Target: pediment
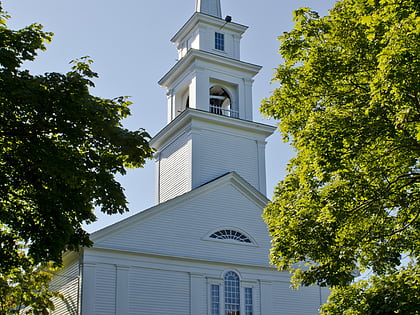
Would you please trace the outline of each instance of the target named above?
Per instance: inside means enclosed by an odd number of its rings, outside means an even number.
[[[130,252],[139,254],[156,255],[191,259],[260,265],[268,266],[268,256],[270,245],[270,240],[266,226],[261,217],[263,210],[269,200],[233,171],[187,193],[141,212],[126,219],[92,234],[91,238],[94,242],[94,248]],[[249,241],[238,241],[232,237],[210,237],[215,233],[231,233],[226,231],[234,231],[248,239]]]

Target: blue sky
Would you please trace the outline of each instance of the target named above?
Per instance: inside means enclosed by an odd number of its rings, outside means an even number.
[[[70,1],[50,0],[2,0],[3,7],[12,17],[7,24],[14,29],[21,28],[35,22],[44,25],[44,29],[55,34],[52,43],[48,44],[46,52],[41,52],[35,62],[24,65],[34,73],[57,72],[67,72],[70,68],[69,61],[87,55],[94,59],[93,70],[99,73],[99,79],[95,80],[96,87],[90,92],[97,96],[107,98],[122,96],[130,96],[133,104],[131,108],[132,116],[123,122],[128,129],[145,128],[153,137],[166,123],[166,101],[165,90],[156,83],[175,63],[177,58],[176,48],[169,40],[195,11],[195,0],[155,0],[151,1],[139,0],[74,0]],[[276,85],[270,83],[275,67],[282,62],[278,52],[279,44],[276,38],[284,32],[293,29],[292,11],[300,7],[310,7],[324,16],[336,1],[330,0],[221,0],[222,14],[232,16],[234,22],[250,26],[241,43],[241,60],[263,66],[261,72],[256,76],[253,90],[254,120],[275,125],[275,121],[263,120],[258,110],[261,100],[269,95]],[[143,169],[129,171],[120,181],[125,188],[130,210],[130,214],[109,216],[99,215],[98,221],[86,228],[90,232],[154,205],[155,198],[154,189],[155,178],[153,161],[149,161]],[[267,197],[271,197],[275,184],[284,177],[288,160],[294,155],[288,145],[283,143],[278,130],[268,141],[266,154],[267,162]]]

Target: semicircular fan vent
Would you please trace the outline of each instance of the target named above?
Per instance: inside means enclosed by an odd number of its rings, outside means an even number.
[[[246,236],[240,232],[233,230],[227,229],[223,229],[225,230],[220,230],[210,235],[210,238],[217,239],[229,240],[233,240],[244,243],[252,243],[250,239]]]

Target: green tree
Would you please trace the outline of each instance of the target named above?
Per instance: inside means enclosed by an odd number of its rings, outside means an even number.
[[[294,18],[296,27],[280,37],[280,51],[285,63],[277,68],[273,81],[279,84],[270,97],[263,101],[261,111],[267,116],[280,120],[279,129],[296,150],[296,156],[289,162],[287,175],[276,187],[273,201],[266,209],[264,215],[273,239],[272,262],[280,268],[292,270],[295,285],[330,285],[333,289],[332,303],[341,303],[337,297],[353,290],[364,296],[383,293],[377,286],[385,285],[386,279],[399,276],[405,280],[395,282],[393,294],[397,295],[401,283],[419,285],[412,278],[418,276],[417,260],[420,248],[420,171],[419,167],[420,143],[420,2],[415,0],[340,0],[325,18],[306,8],[296,10]],[[374,276],[364,284],[349,285],[358,272],[370,271]],[[402,273],[399,267],[404,256],[413,261]],[[382,312],[349,311],[345,314],[394,314]],[[407,307],[404,314],[418,314],[418,309]],[[333,308],[327,307],[324,312],[329,312]]]
[[[148,142],[150,136],[142,129],[131,131],[123,128],[121,120],[130,114],[129,108],[130,102],[124,97],[105,99],[91,95],[89,89],[94,86],[92,79],[98,76],[89,67],[90,60],[86,58],[74,61],[72,70],[66,74],[52,73],[33,75],[22,67],[23,61],[33,61],[39,50],[45,50],[45,43],[51,40],[53,34],[43,31],[41,25],[34,24],[20,30],[12,30],[7,27],[8,16],[0,10],[0,243],[0,275],[5,276],[25,264],[32,266],[51,261],[60,264],[62,252],[66,250],[76,250],[81,246],[91,246],[88,233],[82,229],[82,224],[96,220],[93,210],[98,207],[107,214],[122,213],[128,210],[123,189],[114,176],[125,173],[127,168],[141,167],[153,154]]]
[[[60,293],[48,290],[48,285],[52,278],[52,274],[47,265],[42,268],[26,265],[11,270],[6,274],[0,274],[0,314],[49,314],[50,311],[55,309],[53,299],[65,299]]]
[[[334,289],[332,294],[329,299],[330,303],[325,304],[321,310],[326,314],[342,315],[347,314],[418,314],[420,309],[420,269],[418,265],[414,265],[407,268],[400,268],[397,272],[390,274],[385,277],[373,276],[369,281],[363,280],[358,281],[348,286],[344,286]]]

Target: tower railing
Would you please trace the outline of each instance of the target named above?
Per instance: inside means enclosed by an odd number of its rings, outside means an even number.
[[[218,106],[210,104],[209,105],[209,112],[213,113],[230,117],[235,118],[239,118],[239,111],[233,110],[229,108],[225,108]]]

